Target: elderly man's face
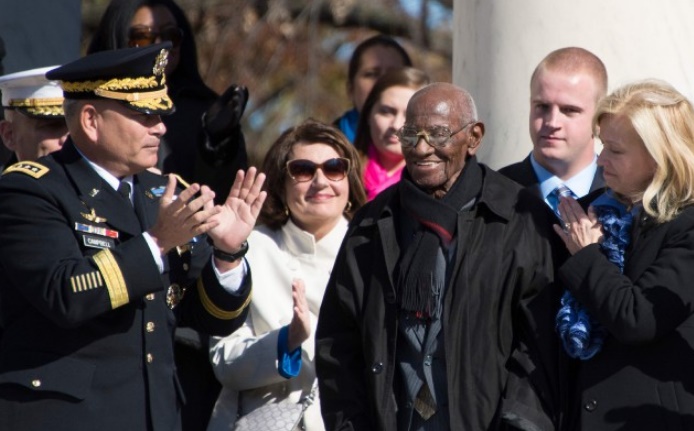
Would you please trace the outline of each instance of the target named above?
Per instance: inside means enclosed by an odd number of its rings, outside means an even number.
[[[436,127],[446,127],[452,132],[456,132],[443,146],[434,147],[421,137],[413,147],[404,146],[403,151],[408,171],[416,184],[429,193],[441,198],[455,182],[466,163],[466,159],[476,152],[483,133],[483,129],[480,123],[468,123],[469,116],[449,103],[446,95],[439,92],[430,92],[412,99],[409,104],[406,115],[406,127],[412,127],[418,131],[427,132]]]

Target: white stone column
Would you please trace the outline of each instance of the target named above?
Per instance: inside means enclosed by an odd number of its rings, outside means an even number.
[[[454,0],[453,83],[469,90],[477,104],[480,118],[487,126],[486,136],[478,154],[481,161],[496,169],[523,159],[532,149],[528,128],[530,75],[541,59],[552,50],[569,46],[578,46],[589,50],[601,58],[608,70],[609,90],[631,81],[648,78],[664,79],[690,98],[694,97],[694,0],[585,0],[575,1],[553,0]]]

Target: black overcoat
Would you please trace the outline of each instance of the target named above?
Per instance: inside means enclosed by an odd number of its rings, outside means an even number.
[[[527,190],[480,164],[484,177],[482,191],[476,204],[470,210],[459,213],[456,259],[451,283],[445,290],[443,323],[451,430],[486,430],[499,428],[502,400],[508,376],[507,365],[515,344],[525,333],[526,302],[547,286],[551,279],[553,262],[547,236],[550,223],[545,217],[546,213],[536,198],[526,199]],[[321,308],[316,337],[316,361],[321,397],[321,408],[327,430],[396,430],[396,408],[393,390],[396,369],[397,295],[394,281],[398,259],[402,251],[398,230],[400,208],[398,184],[382,193],[358,213],[351,225],[335,264]]]
[[[585,247],[566,261],[558,272],[559,281],[610,331],[602,350],[589,360],[581,362],[578,377],[578,392],[573,413],[578,415],[574,422],[582,430],[598,431],[619,430],[642,431],[663,430],[694,430],[694,308],[694,207],[688,207],[672,221],[658,225],[644,217],[639,220],[632,236],[633,240],[625,255],[624,274],[604,256],[597,244]]]

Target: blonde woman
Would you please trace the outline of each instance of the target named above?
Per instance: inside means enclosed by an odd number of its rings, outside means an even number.
[[[558,279],[568,291],[558,321],[562,339],[569,354],[580,359],[573,423],[581,430],[694,430],[694,274],[694,194],[694,110],[690,101],[665,82],[645,81],[624,86],[601,101],[595,115],[594,126],[604,146],[597,163],[603,167],[608,194],[593,202],[587,213],[571,198],[563,198],[559,208],[566,224],[554,227],[572,255],[558,271]],[[586,322],[589,330],[582,334],[576,328]],[[579,326],[567,328],[578,320]]]

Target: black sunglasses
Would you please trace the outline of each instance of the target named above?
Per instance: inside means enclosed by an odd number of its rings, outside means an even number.
[[[165,27],[158,32],[147,26],[132,26],[129,31],[129,47],[141,47],[154,44],[159,37],[162,41],[171,41],[174,48],[180,46],[183,36],[183,30],[177,27]]]
[[[337,181],[344,179],[350,170],[350,160],[345,158],[331,158],[319,164],[309,160],[300,159],[291,160],[286,163],[286,169],[290,177],[297,182],[306,182],[314,179],[318,168],[320,168],[325,176],[330,180]]]

